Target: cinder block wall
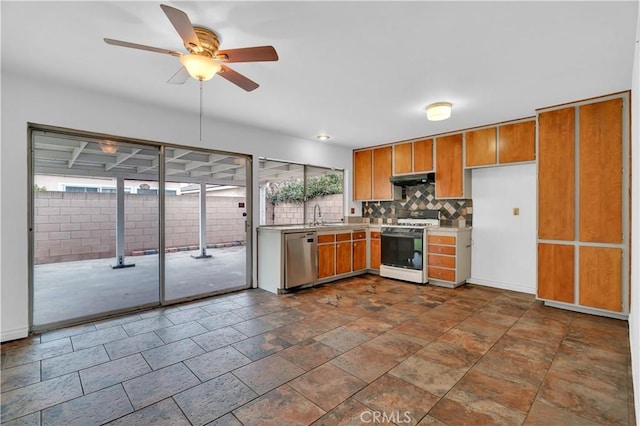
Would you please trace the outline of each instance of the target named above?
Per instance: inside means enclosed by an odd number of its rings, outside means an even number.
[[[297,204],[291,203],[281,203],[275,204],[271,203],[267,203],[266,210],[266,217],[267,225],[275,225],[309,223],[313,223],[313,210],[316,202],[320,207],[322,218],[325,222],[339,222],[344,218],[343,207],[342,194],[328,195],[330,196],[319,197],[312,200],[308,201],[307,218],[303,221],[304,213],[304,208],[302,203]]]
[[[114,257],[116,248],[116,194],[45,191],[36,193],[34,203],[34,239],[35,245],[34,264]],[[158,248],[158,201],[156,195],[125,194],[125,255]],[[245,201],[245,197],[226,197],[208,196],[207,201],[207,244],[244,243],[246,239],[244,227],[245,219],[242,215],[246,210],[238,204]],[[199,195],[166,196],[166,224],[165,235],[167,248],[190,247],[197,246],[199,242]]]

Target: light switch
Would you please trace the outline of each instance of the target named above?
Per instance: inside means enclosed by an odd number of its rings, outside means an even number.
[[[519,215],[519,208],[515,207],[517,208],[513,208],[513,215],[515,216]]]

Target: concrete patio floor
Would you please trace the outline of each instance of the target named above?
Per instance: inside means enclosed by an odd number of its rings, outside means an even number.
[[[116,262],[115,258],[110,258],[35,265],[34,270],[34,308],[33,325],[37,330],[49,325],[57,325],[63,322],[109,312],[159,303],[159,259],[157,255],[126,257],[125,264],[134,263],[134,267],[111,269]],[[189,251],[166,254],[166,297],[168,301],[247,287],[246,270],[246,246],[233,246],[235,247],[206,249],[211,258],[195,259],[191,256],[199,255],[199,251]]]

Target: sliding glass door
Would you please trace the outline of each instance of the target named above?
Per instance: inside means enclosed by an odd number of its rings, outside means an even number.
[[[165,163],[167,185],[177,185],[180,194],[166,197],[165,206],[165,266],[165,298],[169,301],[181,300],[248,287],[247,262],[248,255],[247,248],[247,161],[246,157],[229,154],[214,154],[202,151],[187,151],[179,149],[167,149]]]
[[[158,194],[144,192],[143,188],[158,188],[158,147],[39,131],[33,131],[32,136],[33,193],[32,202],[33,233],[32,256],[32,328],[36,330],[110,313],[159,304],[158,217]]]
[[[41,331],[105,316],[250,287],[251,249],[247,231],[250,218],[250,158],[242,155],[141,143],[69,131],[39,128],[31,129],[30,274],[31,330]]]

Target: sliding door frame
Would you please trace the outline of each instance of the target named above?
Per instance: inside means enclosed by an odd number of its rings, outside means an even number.
[[[190,300],[205,298],[238,290],[237,288],[196,295],[196,296],[179,299],[166,300],[165,248],[166,194],[166,148],[187,149],[212,154],[220,154],[240,157],[246,160],[245,202],[247,215],[245,228],[246,240],[246,277],[244,289],[253,288],[253,225],[252,221],[253,213],[253,158],[250,154],[236,153],[226,151],[209,149],[202,147],[194,147],[86,131],[28,122],[27,127],[27,194],[28,220],[27,224],[28,246],[28,307],[29,333],[31,334],[126,314],[157,307],[178,304]],[[110,140],[116,142],[144,145],[158,149],[158,269],[158,301],[135,306],[61,321],[34,328],[33,320],[34,306],[34,254],[35,250],[34,221],[34,201],[35,195],[34,186],[34,145],[33,136],[36,131],[49,132],[71,136]]]

